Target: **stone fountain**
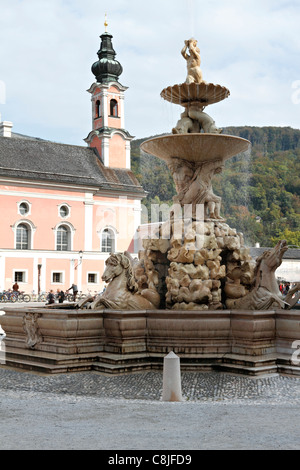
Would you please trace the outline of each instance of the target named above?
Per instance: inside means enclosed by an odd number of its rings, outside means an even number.
[[[224,134],[204,108],[229,97],[230,93],[226,87],[205,82],[200,66],[200,52],[195,39],[186,40],[181,52],[187,63],[187,77],[185,83],[167,87],[161,93],[162,98],[185,108],[171,134],[145,141],[141,147],[143,151],[164,160],[172,173],[177,191],[168,220],[160,224],[152,236],[144,240],[138,259],[133,259],[128,252],[112,254],[107,260],[103,280],[109,283],[105,293],[95,298],[87,298],[79,304],[39,309],[7,309],[0,322],[6,333],[6,365],[51,373],[58,373],[81,370],[95,370],[108,373],[115,373],[162,368],[165,355],[171,351],[179,355],[183,370],[223,370],[257,376],[278,372],[300,376],[300,366],[295,359],[295,350],[300,344],[300,312],[292,309],[299,297],[299,285],[284,299],[281,294],[276,281],[275,273],[287,248],[284,240],[256,260],[252,259],[244,243],[243,234],[230,227],[221,215],[221,198],[213,192],[212,181],[215,174],[221,172],[227,159],[250,150],[250,141]]]
[[[141,145],[142,150],[164,160],[172,173],[177,193],[173,200],[174,204],[170,214],[170,220],[160,227],[156,240],[145,240],[144,245],[146,251],[144,255],[146,270],[150,259],[155,258],[154,251],[164,254],[170,263],[166,279],[166,305],[172,309],[197,310],[232,308],[244,308],[254,310],[291,307],[291,299],[282,300],[274,275],[275,270],[281,263],[283,254],[288,248],[283,240],[275,249],[272,264],[269,251],[261,260],[253,261],[244,243],[243,234],[228,226],[221,215],[221,198],[214,194],[212,187],[212,179],[215,174],[222,172],[226,160],[250,149],[250,142],[241,138],[221,134],[222,130],[216,126],[215,121],[204,110],[207,106],[228,98],[231,92],[225,87],[204,81],[201,69],[200,51],[194,38],[186,41],[181,53],[187,62],[187,77],[185,83],[167,87],[161,93],[161,97],[168,101],[185,107],[177,124],[172,130],[172,134],[148,140]],[[171,240],[167,251],[160,249],[160,238]]]

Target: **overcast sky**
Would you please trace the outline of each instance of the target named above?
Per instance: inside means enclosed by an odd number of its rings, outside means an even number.
[[[205,81],[228,87],[231,94],[228,100],[209,106],[206,110],[215,120],[218,127],[246,125],[257,126],[289,126],[300,129],[300,1],[276,0],[48,0],[0,0],[0,112],[3,120],[13,121],[14,131],[59,142],[86,145],[83,140],[91,130],[91,109],[90,94],[86,91],[95,80],[90,67],[96,61],[106,12],[108,16],[108,30],[113,36],[113,45],[124,71],[119,80],[122,85],[129,87],[125,94],[125,128],[133,135],[140,138],[171,131],[183,108],[160,99],[160,93],[166,86],[183,83],[186,77],[186,64],[180,53],[186,38],[195,37],[201,50],[201,67]]]

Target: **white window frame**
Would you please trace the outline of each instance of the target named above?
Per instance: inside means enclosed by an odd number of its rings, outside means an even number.
[[[32,203],[31,203],[27,200],[23,199],[25,200],[22,200],[18,202],[17,201],[18,210],[18,214],[22,216],[22,217],[26,217],[30,215],[31,215],[31,209]],[[28,207],[28,212],[25,214],[21,214],[20,208],[21,204],[26,204]]]
[[[13,275],[12,280],[13,278],[13,283],[17,282],[20,283],[24,284],[28,284],[28,269],[13,269]],[[18,273],[16,272],[20,272],[24,273],[24,280],[22,281],[15,281],[15,273]]]
[[[87,284],[92,286],[93,285],[99,284],[99,272],[89,271],[88,273],[87,271],[87,276],[86,281],[87,279]],[[91,275],[91,274],[96,276],[96,281],[94,282],[89,282],[89,275]]]
[[[51,285],[63,285],[65,282],[65,271],[62,271],[54,270],[52,271],[51,272]],[[58,282],[55,282],[53,279],[53,275],[56,274],[60,274],[62,280]]]
[[[102,238],[104,231],[106,231],[107,230],[112,232],[114,237],[114,251],[112,252],[116,253],[117,251],[117,231],[114,227],[110,226],[104,226],[99,233],[100,241],[100,252],[105,254],[110,253],[106,251],[102,251]]]
[[[57,206],[58,208],[58,217],[63,221],[64,221],[70,217],[71,215],[71,206],[67,203],[62,203]],[[66,206],[68,210],[68,214],[65,216],[61,216],[60,211],[62,206]]]
[[[76,231],[72,224],[68,222],[63,219],[53,228],[54,236],[54,250],[59,252],[63,252],[66,250],[57,250],[57,232],[58,230],[61,226],[65,226],[69,228],[70,232],[70,246],[66,252],[73,251],[73,242],[75,231]]]
[[[28,237],[29,235],[28,242],[28,250],[30,250],[34,249],[34,245],[33,241],[34,235],[36,228],[33,223],[29,220],[25,219],[22,219],[15,223],[12,227],[12,229],[14,233],[14,249],[18,249],[16,248],[17,240],[17,230],[18,226],[23,224],[27,226],[28,226],[28,232],[29,230]]]

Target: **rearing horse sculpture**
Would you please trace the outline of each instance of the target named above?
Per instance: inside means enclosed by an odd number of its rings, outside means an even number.
[[[132,268],[132,261],[129,257],[122,253],[111,254],[106,261],[106,267],[102,276],[102,280],[109,283],[104,293],[96,297],[95,299],[91,296],[78,303],[78,307],[82,308],[85,304],[89,308],[93,309],[100,308],[123,310],[154,309],[158,308],[160,301],[160,297],[158,293],[152,289],[145,289],[140,293],[137,292],[137,287]]]
[[[296,303],[291,294],[287,296],[283,297],[280,291],[276,280],[275,273],[276,269],[281,265],[283,256],[288,248],[286,240],[282,240],[273,248],[264,252],[256,261],[256,264],[253,287],[249,293],[243,297],[232,301],[230,308],[234,309],[265,310],[275,308],[290,308]],[[299,290],[300,285],[297,285],[292,293],[293,294]]]

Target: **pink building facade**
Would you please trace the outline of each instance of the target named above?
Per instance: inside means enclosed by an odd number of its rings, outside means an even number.
[[[0,233],[0,291],[11,289],[15,281],[25,293],[67,290],[74,282],[80,291],[93,294],[103,289],[102,274],[109,253],[128,250],[133,254],[138,250],[134,235],[140,223],[141,199],[146,195],[130,169],[130,143],[133,137],[125,130],[124,117],[124,93],[127,88],[121,85],[118,80],[123,68],[116,60],[111,40],[112,36],[106,32],[101,37],[101,45],[98,54],[99,60],[91,67],[97,81],[90,87],[92,106],[92,130],[85,140],[87,146],[66,145],[18,135],[11,132],[11,122],[0,123],[0,208],[2,216],[2,227]]]

